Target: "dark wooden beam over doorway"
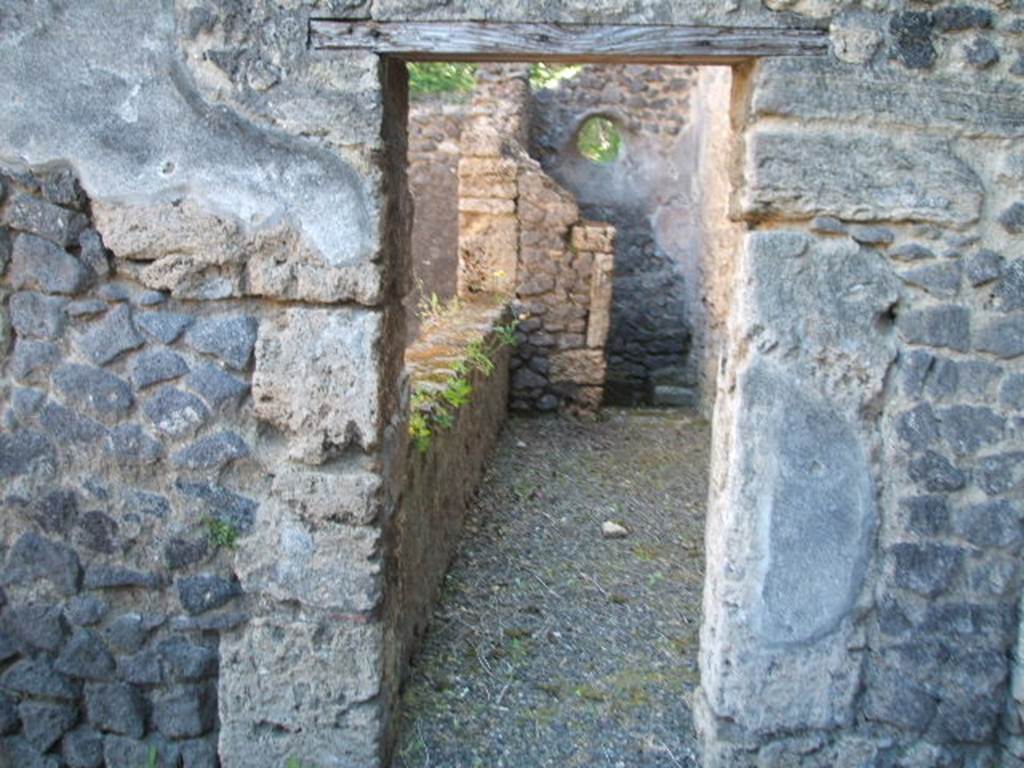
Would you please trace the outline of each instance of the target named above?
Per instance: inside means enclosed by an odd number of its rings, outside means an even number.
[[[478,22],[380,22],[315,19],[311,21],[310,44],[314,50],[368,50],[409,61],[433,60],[467,62],[530,61],[587,63],[708,64],[736,64],[756,58],[783,56],[820,56],[828,51],[828,31],[820,29],[702,27],[662,25],[604,25]]]

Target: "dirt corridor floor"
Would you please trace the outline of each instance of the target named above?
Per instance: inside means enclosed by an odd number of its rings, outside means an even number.
[[[404,694],[395,768],[667,767],[696,765],[690,700],[698,680],[696,661],[703,569],[703,538],[709,442],[708,423],[690,411],[608,410],[596,424],[554,418],[513,418],[508,422],[470,515],[458,555],[446,578],[442,598]],[[628,532],[624,538],[606,538],[601,531],[605,521],[620,523]]]

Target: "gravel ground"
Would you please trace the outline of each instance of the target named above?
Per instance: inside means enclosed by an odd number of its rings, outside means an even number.
[[[609,410],[594,424],[555,418],[510,418],[470,514],[458,554],[446,578],[442,598],[403,695],[400,735],[392,768],[676,767],[696,765],[690,699],[698,680],[696,658],[703,572],[703,531],[710,431],[706,422],[690,411]],[[603,539],[600,524],[610,519],[630,531],[624,539]]]

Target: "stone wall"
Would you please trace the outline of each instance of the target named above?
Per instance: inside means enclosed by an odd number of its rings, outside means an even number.
[[[480,300],[465,304],[453,315],[426,322],[420,338],[407,349],[406,358],[413,409],[423,407],[416,401],[423,393],[440,392],[454,378],[463,378],[473,389],[468,403],[457,408],[441,403],[453,418],[450,427],[436,426],[424,446],[409,442],[401,500],[390,525],[388,586],[396,655],[404,668],[424,633],[446,571],[458,541],[467,507],[483,474],[488,454],[503,424],[508,407],[510,346],[503,340],[497,328],[512,324],[513,315],[506,304]],[[467,352],[474,344],[486,352],[494,368],[486,371],[467,362]]]
[[[409,139],[408,162],[409,190],[414,202],[413,230],[411,239],[414,287],[406,299],[408,332],[410,340],[417,336],[420,304],[435,297],[441,302],[447,302],[456,295],[459,220],[458,201],[458,168],[462,127],[468,107],[465,101],[438,95],[421,97],[411,102],[409,114]]]
[[[516,65],[480,67],[470,115],[463,132],[462,155],[459,166],[460,214],[459,292],[466,296],[478,291],[498,291],[513,294],[520,304],[518,344],[512,359],[511,407],[521,410],[594,412],[604,398],[605,352],[611,302],[611,259],[615,235],[614,227],[582,219],[572,194],[557,184],[526,152],[528,90],[527,67]]]
[[[717,376],[698,716],[705,766],[1018,765],[1022,728],[1010,684],[1020,619],[1022,303],[1024,75],[1019,52],[1024,14],[1016,2],[844,3],[839,0],[682,0],[672,3],[384,0],[218,3],[97,0],[70,4],[7,3],[0,32],[0,157],[43,173],[62,163],[72,169],[89,201],[87,218],[112,256],[110,278],[91,277],[74,214],[35,241],[33,217],[20,213],[5,227],[18,233],[4,275],[3,332],[16,337],[4,360],[3,491],[3,522],[4,634],[13,633],[2,674],[7,754],[38,752],[52,729],[22,731],[22,720],[95,728],[113,748],[139,749],[137,734],[202,732],[197,749],[216,738],[222,766],[281,766],[289,756],[321,766],[381,765],[400,666],[386,621],[389,538],[383,534],[402,488],[408,429],[399,383],[405,340],[402,305],[410,277],[403,68],[368,52],[325,55],[309,51],[309,16],[370,17],[382,22],[487,20],[829,29],[830,51],[821,57],[752,61],[734,68],[730,120],[739,148],[730,172],[732,213],[742,225],[733,267],[725,348]],[[179,572],[160,561],[172,536],[198,541],[189,525],[213,508],[252,510],[252,527],[235,545]],[[119,664],[150,617],[165,617],[138,649],[189,648],[161,683],[131,683]],[[210,413],[196,439],[234,431],[250,452],[217,472],[200,467],[231,452],[181,454],[195,441],[164,432],[189,428],[193,413]],[[221,414],[188,381],[209,364],[252,388],[234,413]],[[159,444],[164,457],[125,470],[103,446],[107,435],[134,424]],[[134,359],[164,345],[190,372],[138,391],[132,388]],[[189,315],[194,329],[165,344],[140,319],[149,312]],[[78,684],[66,671],[85,643],[95,649],[97,680]],[[13,349],[45,351],[33,383],[20,382]],[[167,499],[166,523],[123,497],[131,488]],[[216,723],[209,720],[209,653],[219,648]],[[92,597],[109,604],[92,639],[76,622],[90,621]],[[55,747],[24,764],[60,765]],[[251,370],[241,356],[255,332]],[[31,182],[10,183],[38,201]],[[94,439],[88,446],[44,432]],[[236,627],[220,616],[247,614]]]
[[[584,215],[614,224],[618,233],[615,251],[612,316],[607,357],[607,398],[616,403],[692,404],[697,398],[703,341],[693,339],[704,332],[699,231],[701,190],[698,178],[698,139],[693,113],[698,71],[692,67],[623,65],[587,65],[573,77],[532,93],[530,152],[559,183],[573,193]],[[584,158],[575,144],[583,124],[593,116],[605,117],[618,128],[622,143],[618,156],[606,164]],[[727,111],[727,101],[718,106]]]
[[[0,577],[0,746],[12,766],[80,765],[141,766],[155,747],[160,765],[216,766],[218,637],[248,621],[248,609],[232,561],[233,539],[250,535],[261,514],[259,498],[267,489],[250,396],[253,351],[261,312],[258,306],[230,303],[211,310],[129,281],[111,281],[112,262],[92,218],[89,202],[70,169],[59,165],[34,173],[24,169],[0,168],[0,300],[5,308],[1,338],[3,431],[0,435],[0,476],[3,480],[0,538],[6,555]]]

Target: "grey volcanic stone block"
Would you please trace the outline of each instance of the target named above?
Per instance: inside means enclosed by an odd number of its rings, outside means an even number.
[[[896,420],[896,432],[903,442],[915,451],[921,451],[932,445],[939,437],[939,422],[930,405],[925,402],[903,413]]]
[[[957,533],[967,541],[980,547],[1005,547],[1019,543],[1022,537],[1022,527],[1021,513],[1014,502],[1002,499],[966,506],[954,514],[954,527]]]
[[[134,326],[130,306],[120,305],[111,311],[101,320],[92,325],[87,331],[75,338],[75,345],[90,361],[97,365],[103,365],[113,360],[124,352],[141,347],[144,343],[144,339]]]
[[[174,379],[187,373],[189,369],[184,359],[176,353],[167,349],[154,349],[142,352],[133,360],[131,374],[131,382],[137,390],[142,389],[157,383]]]
[[[1005,261],[1002,255],[991,250],[983,249],[970,257],[966,263],[966,275],[971,285],[977,287],[998,278],[1003,272]]]
[[[87,629],[80,629],[74,633],[55,663],[55,670],[71,677],[92,680],[107,680],[115,669],[114,659],[104,645],[98,633]]]
[[[43,435],[33,431],[20,430],[12,432],[0,432],[0,479],[10,479],[37,472],[47,475],[54,474],[56,467],[56,452],[51,442]]]
[[[24,659],[17,662],[6,671],[0,679],[0,687],[16,693],[66,701],[73,701],[79,696],[75,686],[70,680],[56,672],[49,663],[42,659]]]
[[[74,550],[62,544],[52,541],[32,532],[27,532],[18,539],[7,555],[5,567],[0,578],[0,585],[29,584],[34,581],[44,579],[49,581],[63,593],[68,595],[76,593],[82,576],[78,557]]]
[[[31,648],[56,653],[62,648],[67,635],[67,629],[60,606],[35,603],[26,603],[7,607],[4,612],[2,624],[10,636],[25,643]]]
[[[945,32],[954,31],[961,31],[969,29],[984,29],[991,28],[993,21],[993,13],[987,9],[966,5],[954,5],[937,9],[933,15],[935,28],[939,31]]]
[[[164,455],[163,445],[140,426],[135,424],[123,424],[113,429],[107,437],[106,448],[108,452],[119,464],[136,466],[152,464],[161,459]]]
[[[982,406],[957,405],[939,410],[942,436],[957,454],[973,454],[984,446],[990,445],[1002,439],[1005,427],[1005,420],[989,408]]]
[[[188,614],[197,615],[222,606],[241,595],[241,589],[237,581],[210,574],[200,574],[192,576],[180,578],[177,583],[180,603]]]
[[[121,566],[98,564],[94,564],[87,567],[83,582],[83,587],[89,589],[105,589],[134,588],[153,589],[159,587],[161,582],[159,576],[155,573],[138,571]]]
[[[981,37],[976,37],[964,50],[964,57],[967,63],[978,69],[986,69],[999,61],[999,52],[995,45],[988,39]]]
[[[98,299],[83,299],[69,302],[66,308],[67,315],[73,317],[88,317],[101,314],[107,311],[108,307],[107,303]]]
[[[867,692],[865,696],[864,713],[868,720],[885,723],[916,732],[922,732],[934,716],[936,705],[935,698],[909,681],[900,665],[891,661],[888,654],[884,654],[869,667]]]
[[[810,225],[810,229],[817,233],[839,235],[846,234],[847,230],[845,225],[837,218],[830,216],[818,216],[813,219]]]
[[[16,340],[10,363],[9,370],[14,379],[22,383],[31,384],[45,384],[49,376],[49,371],[61,360],[61,353],[57,346],[49,342],[28,340],[20,338]]]
[[[223,407],[236,406],[249,389],[249,384],[223,371],[216,365],[205,363],[192,371],[185,381],[186,386],[203,398],[212,409],[219,409]]]
[[[196,397],[176,388],[165,386],[143,404],[143,411],[157,429],[173,437],[179,437],[193,433],[206,422],[210,414],[205,405]]]
[[[70,600],[65,609],[65,615],[70,624],[77,626],[92,626],[100,622],[106,615],[109,609],[107,602],[97,597],[90,595],[80,595]]]
[[[976,474],[978,483],[988,496],[1009,492],[1020,485],[1024,468],[1024,452],[1018,451],[984,457],[978,461]]]
[[[1024,309],[1024,258],[1020,258],[1013,261],[998,280],[997,284],[992,289],[992,308],[1001,312],[1012,312]]]
[[[932,493],[943,492],[951,492],[963,488],[967,480],[967,474],[956,467],[946,458],[940,454],[929,450],[919,457],[911,461],[909,465],[909,475],[912,480],[922,485],[924,489]]]
[[[145,312],[138,314],[135,318],[136,325],[149,335],[166,344],[170,344],[177,340],[185,330],[193,321],[192,316],[167,312]]]
[[[906,283],[918,287],[939,298],[954,298],[959,292],[962,274],[962,267],[958,260],[921,266],[902,272],[900,276]]]
[[[89,722],[101,731],[108,732],[141,738],[145,731],[145,708],[143,698],[135,687],[118,683],[92,683],[85,686],[85,699]]]
[[[249,448],[239,435],[233,432],[227,431],[222,431],[200,439],[173,455],[172,462],[175,466],[192,470],[201,469],[219,469],[236,460],[249,455]]]
[[[931,13],[925,12],[899,12],[890,17],[890,33],[894,52],[898,60],[905,66],[912,69],[930,69],[935,61],[936,54],[931,38],[934,21]]]
[[[895,238],[893,231],[885,227],[873,226],[862,226],[853,227],[850,231],[850,235],[856,242],[866,245],[877,245],[886,246],[892,243]]]
[[[15,640],[5,633],[0,632],[0,662],[5,662],[10,660],[19,655],[19,648]]]
[[[107,434],[107,429],[101,424],[85,416],[81,416],[70,409],[57,403],[49,402],[43,406],[39,420],[41,425],[46,432],[59,440],[87,444],[96,442],[104,438]]]
[[[1007,232],[1014,235],[1024,233],[1024,201],[1018,201],[1006,208],[998,217],[998,221]]]
[[[249,316],[240,315],[223,317],[199,318],[189,329],[186,334],[186,342],[197,351],[215,356],[230,367],[241,370],[248,365],[256,341],[257,325],[255,318]]]
[[[12,768],[61,768],[60,762],[57,758],[39,754],[27,740],[19,736],[15,736],[0,740],[0,755],[4,755]]]
[[[928,597],[933,597],[945,591],[960,571],[963,551],[956,547],[937,544],[920,544],[902,543],[893,546],[889,551],[892,558],[894,583],[898,586],[918,593]]]
[[[3,277],[11,258],[12,244],[12,239],[9,231],[0,227],[0,277]]]
[[[93,229],[87,229],[80,234],[78,239],[80,247],[80,260],[100,278],[104,278],[110,275],[111,270],[109,253],[103,244],[100,234]]]
[[[237,612],[227,612],[204,616],[176,616],[171,620],[170,625],[173,630],[183,632],[223,632],[235,629],[249,621],[249,613],[239,611]]]
[[[195,739],[181,743],[182,768],[218,768],[219,764],[216,745],[213,741],[204,739]]]
[[[16,293],[9,299],[9,307],[11,315],[11,323],[16,332],[23,336],[53,340],[59,338],[63,332],[66,322],[65,308],[67,300],[26,291]]]
[[[28,424],[45,399],[45,393],[39,390],[30,388],[15,388],[11,395],[11,411],[19,424]]]
[[[216,720],[216,701],[207,685],[185,686],[170,692],[154,696],[153,701],[153,722],[160,733],[169,738],[177,739],[201,736],[212,728]]]
[[[77,243],[79,234],[88,226],[88,219],[80,213],[53,204],[23,193],[16,193],[8,204],[4,219],[5,223],[13,229],[34,234],[65,247]]]
[[[89,366],[76,364],[66,364],[59,367],[53,374],[53,383],[56,389],[72,403],[83,405],[99,417],[120,416],[128,412],[134,401],[131,389],[127,382],[114,375],[100,369]]]
[[[953,305],[906,311],[897,317],[897,327],[904,339],[910,343],[949,348],[959,351],[966,351],[970,345],[970,315],[966,308]]]
[[[991,321],[979,328],[975,338],[975,346],[979,351],[988,352],[1005,359],[1011,359],[1024,354],[1024,316],[1016,315]]]
[[[999,395],[1000,403],[1006,407],[1018,410],[1024,410],[1024,374],[1014,374],[1007,377],[1001,385]]]
[[[200,562],[206,557],[209,551],[209,546],[205,538],[191,540],[175,537],[169,540],[164,550],[164,559],[168,568],[172,570],[178,570]]]
[[[108,644],[119,653],[134,653],[140,650],[152,632],[164,623],[164,617],[157,615],[145,615],[137,613],[129,613],[119,617],[106,628],[104,636]]]
[[[171,510],[169,501],[163,496],[145,491],[129,490],[125,495],[125,502],[129,510],[139,512],[143,514],[162,519],[167,517]]]
[[[181,493],[200,501],[206,514],[231,525],[241,532],[247,532],[252,526],[257,505],[255,501],[235,493],[229,489],[215,483],[207,482],[191,482],[180,479],[176,481],[176,486]]]
[[[92,278],[92,272],[72,256],[56,245],[33,235],[23,234],[15,238],[13,247],[10,274],[12,285],[17,289],[36,289],[45,293],[64,294],[76,294],[87,288]]]
[[[900,261],[910,262],[934,258],[934,252],[922,244],[910,242],[889,251],[889,255],[894,258]]]
[[[142,685],[151,685],[160,684],[165,680],[159,653],[154,650],[144,650],[132,655],[121,657],[118,666],[118,674],[125,682]]]
[[[939,536],[949,531],[950,514],[946,497],[938,495],[924,495],[901,499],[899,505],[905,519],[906,528],[911,532],[923,536]]]
[[[95,510],[86,512],[79,517],[77,528],[76,543],[92,551],[108,554],[113,554],[116,550],[116,539],[119,527],[116,521],[104,512]]]
[[[114,735],[107,735],[104,739],[104,759],[106,768],[136,768],[150,765],[150,753],[155,750],[157,758],[154,768],[180,768],[181,754],[178,745],[152,733],[145,741]]]
[[[170,679],[180,681],[195,681],[215,676],[218,668],[218,656],[216,652],[209,648],[191,643],[182,637],[168,639],[160,643],[158,649],[163,668]]]
[[[0,736],[9,735],[18,731],[20,724],[15,699],[0,690]]]
[[[69,768],[100,768],[103,760],[103,737],[99,732],[88,726],[84,725],[66,734],[62,743],[61,754]]]
[[[23,725],[23,735],[27,741],[41,753],[46,752],[63,737],[64,733],[74,726],[78,720],[78,708],[70,704],[48,703],[23,701],[18,708]]]

